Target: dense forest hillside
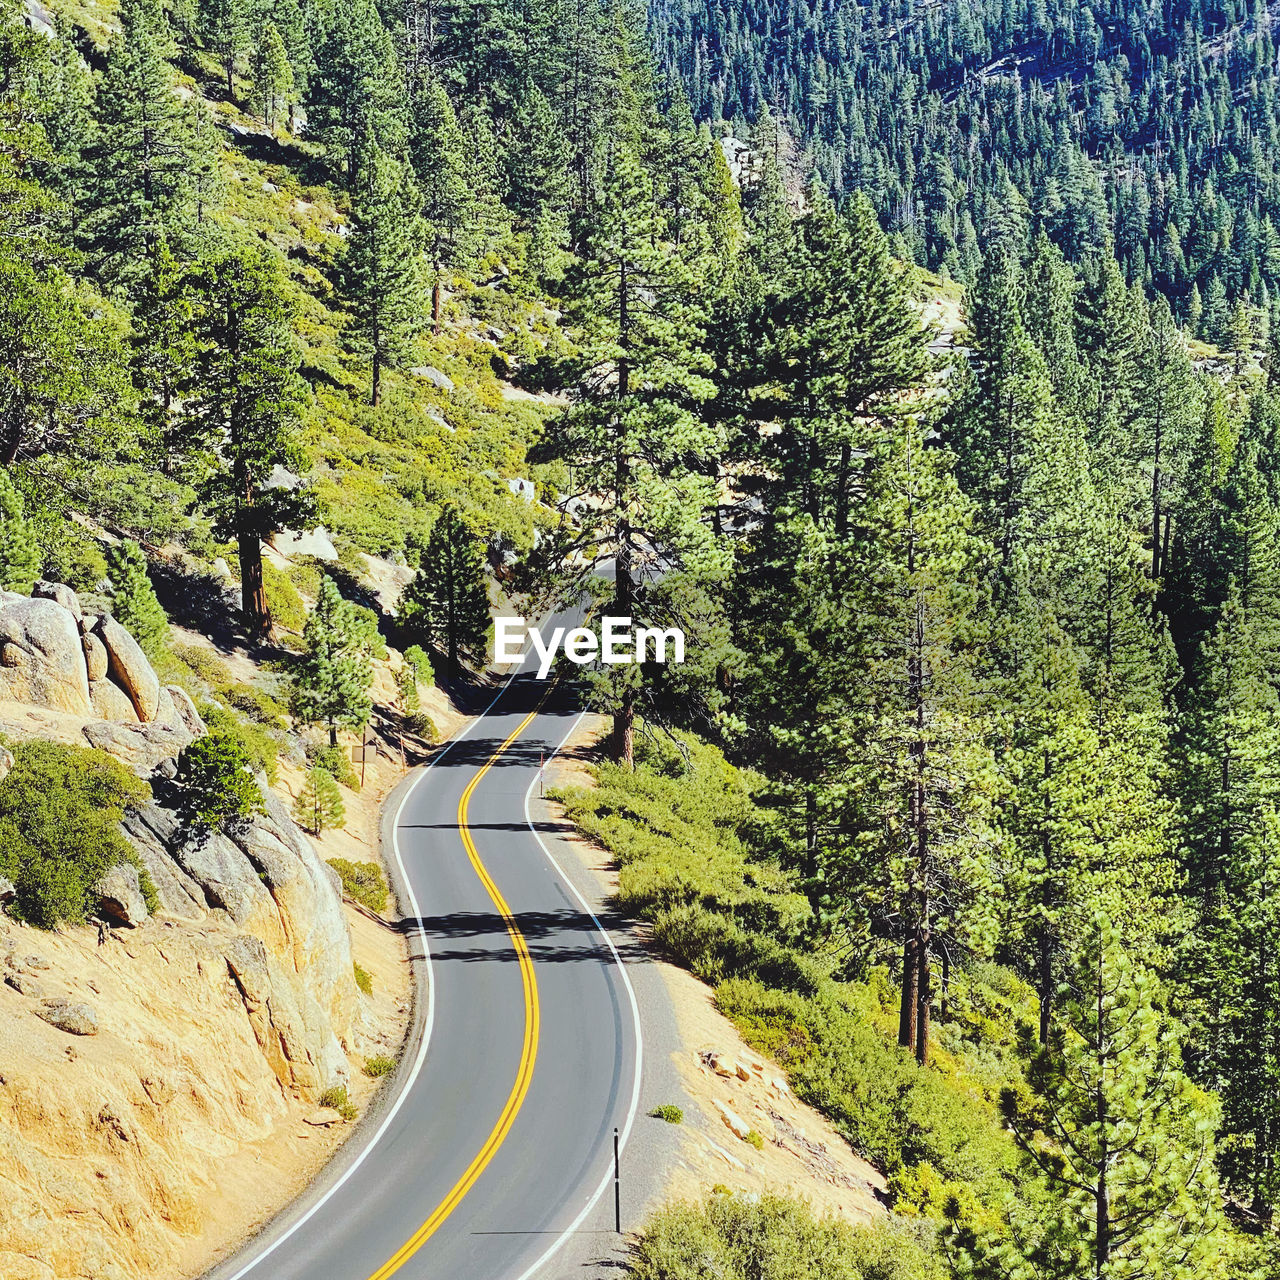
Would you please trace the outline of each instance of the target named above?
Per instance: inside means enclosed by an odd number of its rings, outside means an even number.
[[[834,192],[864,191],[906,255],[959,278],[973,279],[982,247],[994,236],[1043,228],[1071,259],[1087,256],[1113,237],[1126,276],[1166,293],[1178,315],[1203,324],[1214,341],[1225,331],[1225,308],[1241,297],[1267,312],[1280,280],[1280,192],[1276,175],[1279,134],[1274,7],[1244,2],[1101,0],[921,3],[909,0],[812,4],[801,0],[654,0],[650,22],[665,65],[680,72],[697,117],[773,135],[779,121],[807,148],[807,159]]]

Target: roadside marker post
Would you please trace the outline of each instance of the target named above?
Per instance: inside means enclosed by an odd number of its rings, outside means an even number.
[[[543,782],[544,778],[545,756],[545,752],[540,751],[539,778],[539,795],[542,799],[544,795]]]
[[[615,1221],[615,1232],[621,1235],[620,1178],[619,1135],[618,1127],[614,1127],[614,1177]]]

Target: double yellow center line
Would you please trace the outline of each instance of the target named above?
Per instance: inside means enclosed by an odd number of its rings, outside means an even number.
[[[413,1235],[369,1280],[387,1280],[415,1255],[439,1228],[479,1178],[505,1139],[523,1103],[531,1083],[537,1052],[540,1022],[539,998],[529,948],[508,905],[480,858],[468,825],[469,802],[476,788],[490,769],[525,730],[541,709],[541,702],[518,725],[471,780],[460,798],[457,813],[458,829],[470,862],[505,924],[519,963],[523,989],[525,1015],[522,1051],[515,1081],[497,1122],[483,1145],[459,1180]]]

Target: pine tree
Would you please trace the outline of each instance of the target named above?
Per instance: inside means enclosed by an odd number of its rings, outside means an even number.
[[[432,320],[435,333],[441,333],[443,284],[449,274],[462,269],[469,260],[472,248],[472,216],[476,195],[469,180],[471,160],[467,141],[444,87],[433,79],[414,100],[409,149],[422,198],[422,220],[427,258],[431,265]]]
[[[1162,556],[1170,537],[1171,508],[1176,504],[1194,432],[1203,410],[1202,392],[1193,372],[1186,346],[1174,323],[1168,304],[1161,298],[1151,303],[1140,340],[1133,426],[1136,457],[1132,460],[1150,471],[1151,553],[1151,577],[1158,578],[1162,571]]]
[[[379,405],[383,370],[403,364],[411,338],[423,322],[425,295],[421,265],[420,226],[416,213],[417,193],[407,169],[372,144],[360,168],[360,187],[353,210],[352,232],[346,243],[343,265],[344,289],[352,302],[354,325],[350,337],[353,350],[371,360],[371,405]]]
[[[1235,355],[1234,370],[1235,376],[1239,377],[1245,360],[1253,352],[1253,331],[1248,309],[1243,298],[1238,298],[1232,310],[1229,331],[1229,339],[1230,349]]]
[[[574,310],[584,329],[580,375],[573,406],[550,426],[544,451],[574,462],[574,478],[581,490],[601,497],[575,535],[575,550],[584,565],[613,560],[614,592],[609,614],[649,625],[681,626],[681,599],[700,599],[704,583],[727,572],[706,517],[715,502],[715,486],[701,460],[719,448],[715,432],[689,408],[713,394],[713,385],[704,377],[705,357],[697,351],[701,260],[690,260],[667,240],[666,229],[655,208],[654,181],[630,146],[618,139],[612,147],[596,205],[583,225],[581,254],[571,281]],[[632,764],[635,718],[645,679],[643,664],[612,668],[613,750],[619,760]]]
[[[313,835],[319,837],[325,830],[339,829],[345,826],[345,808],[340,788],[330,772],[315,764],[308,771],[294,806],[294,816],[296,821]]]
[[[227,98],[234,98],[234,74],[239,57],[250,41],[249,14],[245,0],[198,0],[197,25],[207,46],[216,52],[225,74]]]
[[[399,612],[399,620],[423,636],[426,644],[444,652],[451,676],[459,675],[464,661],[476,666],[483,663],[488,643],[491,620],[482,546],[454,506],[447,506],[439,514],[420,557],[416,575],[407,588]]]
[[[117,621],[131,633],[148,656],[154,660],[163,654],[167,648],[169,629],[168,618],[155,593],[148,576],[145,557],[138,544],[129,540],[122,540],[109,548],[107,555],[108,571],[112,586],[112,612]]]
[[[114,457],[133,433],[132,413],[135,402],[125,370],[127,321],[122,313],[85,284],[74,280],[56,264],[62,254],[23,232],[7,242],[0,235],[0,465],[30,464],[56,456],[88,464]]]
[[[918,403],[929,361],[926,334],[910,302],[906,281],[889,256],[889,247],[867,202],[857,197],[843,216],[816,192],[811,212],[797,222],[787,267],[761,320],[768,337],[764,361],[765,379],[774,385],[762,399],[775,401],[781,430],[765,438],[762,450],[769,473],[776,477],[765,499],[770,507],[791,506],[833,526],[838,535],[848,521],[852,493],[859,482],[857,456],[865,444],[868,420],[899,415]]]
[[[264,487],[275,466],[299,464],[296,428],[304,394],[290,330],[291,310],[278,263],[270,249],[233,245],[210,254],[190,276],[196,355],[183,386],[184,411],[175,445],[199,468],[202,498],[216,515],[215,528],[238,543],[244,618],[253,637],[267,636],[272,628],[263,579],[261,541],[276,530],[305,525],[313,516],[307,488]]]
[[[402,79],[394,44],[373,0],[338,0],[317,19],[323,23],[323,33],[314,46],[315,70],[309,78],[307,106],[309,132],[321,140],[335,160],[345,164],[348,183],[358,190],[360,159],[371,141],[392,156],[402,153],[407,127]]]
[[[303,720],[328,726],[331,746],[336,746],[339,728],[362,729],[372,713],[373,658],[378,646],[376,624],[371,615],[344,599],[330,576],[322,578],[316,602],[303,631],[304,650],[294,669],[293,711]]]
[[[952,1241],[969,1274],[994,1280],[1100,1280],[1120,1276],[1158,1276],[1186,1280],[1214,1274],[1225,1261],[1219,1194],[1213,1166],[1216,1105],[1183,1073],[1175,1025],[1159,1011],[1156,979],[1129,957],[1119,933],[1101,913],[1081,951],[1055,1037],[1035,1058],[1029,1079],[1037,1095],[1033,1104],[1010,1088],[1001,1095],[1001,1111],[1024,1155],[1028,1175],[1043,1179],[1049,1195],[1032,1209],[1014,1208],[1012,1229],[1003,1240],[977,1241],[969,1230],[956,1231]]]
[[[850,888],[879,900],[882,920],[903,943],[898,1043],[913,1050],[922,1066],[929,1061],[935,959],[943,961],[943,1000],[951,961],[956,954],[988,955],[994,942],[992,871],[997,840],[992,818],[996,782],[983,707],[978,566],[985,549],[971,534],[972,508],[957,488],[947,455],[927,449],[922,424],[907,417],[882,446],[885,455],[869,477],[868,496],[845,552],[844,579],[863,583],[864,694],[856,707],[857,799],[864,842],[879,848],[871,878]]]
[[[291,101],[295,85],[293,70],[285,44],[276,25],[265,20],[259,25],[252,53],[250,70],[254,99],[268,128],[275,129],[280,106]]]
[[[22,496],[15,488],[7,470],[0,469],[0,589],[30,594],[40,569],[40,559],[35,537],[25,516]]]
[[[173,92],[173,73],[166,59],[168,51],[167,22],[158,0],[124,0],[120,14],[121,29],[109,48],[106,68],[95,102],[95,133],[87,155],[90,172],[86,214],[80,225],[81,237],[95,263],[110,278],[125,277],[145,260],[163,232],[185,232],[193,202],[193,114]]]
[[[1079,421],[1055,409],[1046,361],[1026,330],[1022,317],[1024,281],[1018,263],[1001,249],[986,257],[974,291],[970,324],[972,351],[952,408],[950,434],[957,456],[957,476],[962,488],[977,504],[979,531],[993,543],[1006,587],[1025,571],[1031,590],[1052,596],[1060,622],[1073,612],[1066,601],[1080,590],[1078,551],[1092,520],[1094,500],[1086,450]]]

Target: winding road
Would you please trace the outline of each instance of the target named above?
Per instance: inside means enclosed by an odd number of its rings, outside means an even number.
[[[611,1225],[614,1127],[625,1145],[637,1110],[642,1053],[639,1012],[632,984],[614,943],[558,864],[533,815],[541,761],[553,754],[577,723],[578,711],[566,689],[533,678],[530,659],[512,676],[487,710],[400,790],[390,841],[419,985],[417,1044],[382,1090],[383,1104],[316,1186],[206,1280],[525,1280],[555,1273],[550,1262],[603,1198]]]

